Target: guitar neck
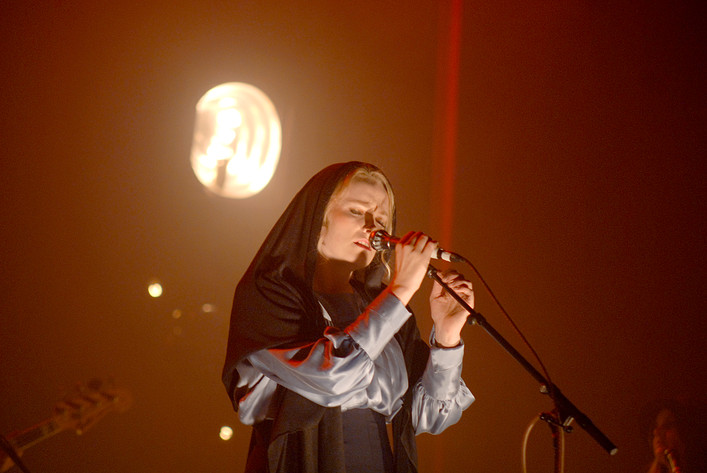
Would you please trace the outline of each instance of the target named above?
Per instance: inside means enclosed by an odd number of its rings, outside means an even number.
[[[65,429],[55,418],[50,418],[38,424],[23,431],[11,434],[7,437],[11,444],[18,450],[24,450],[60,432]]]
[[[19,455],[28,448],[64,430],[71,429],[80,435],[101,419],[104,415],[113,410],[124,411],[130,406],[132,399],[129,393],[121,390],[103,389],[98,386],[94,386],[89,389],[82,390],[78,396],[64,400],[56,405],[54,416],[22,431],[13,432],[5,437],[12,447]],[[12,460],[5,454],[4,449],[0,449],[0,472],[3,472],[12,466]]]
[[[66,428],[53,417],[23,431],[14,432],[5,437],[7,441],[17,454],[21,455],[24,450],[62,431]],[[14,464],[10,455],[2,449],[0,449],[0,472],[4,472],[11,468]]]

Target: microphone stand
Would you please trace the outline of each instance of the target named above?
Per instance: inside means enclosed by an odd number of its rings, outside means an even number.
[[[557,415],[543,414],[540,418],[550,423],[551,428],[560,427],[568,433],[572,432],[572,428],[569,424],[574,420],[603,448],[612,456],[617,452],[617,447],[593,424],[591,420],[576,407],[560,390],[556,385],[549,383],[537,369],[531,364],[501,335],[489,324],[482,314],[473,309],[452,289],[441,279],[436,268],[429,264],[427,277],[434,279],[460,304],[470,313],[467,323],[480,326],[505,350],[519,363],[541,384],[540,389],[541,393],[550,395],[556,407]]]
[[[670,473],[682,473],[682,470],[678,464],[675,457],[674,450],[666,449],[664,453],[666,459],[669,466]]]

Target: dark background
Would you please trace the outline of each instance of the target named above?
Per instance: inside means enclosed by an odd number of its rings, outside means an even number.
[[[445,47],[447,12],[444,2],[229,1],[75,2],[6,0],[0,5],[1,69],[2,312],[0,318],[0,433],[26,428],[51,415],[53,405],[79,383],[94,377],[111,378],[135,397],[131,410],[110,414],[82,437],[65,432],[28,450],[23,457],[33,472],[242,472],[250,429],[239,424],[220,381],[232,291],[265,235],[293,195],[310,176],[327,164],[354,159],[378,163],[388,174],[397,192],[400,232],[417,229],[439,236],[439,219],[431,207],[440,194],[438,138],[445,123],[438,99],[445,89],[438,64]],[[567,439],[567,472],[645,472],[651,449],[640,427],[643,406],[662,397],[698,398],[705,393],[705,195],[704,2],[642,1],[570,1],[463,2],[452,235],[441,242],[472,260],[534,346],[562,390],[620,449],[612,458],[579,427]],[[421,471],[519,472],[522,432],[535,415],[552,407],[533,380],[478,327],[467,327],[464,379],[478,398],[459,423],[438,437],[419,436]],[[230,80],[252,83],[270,95],[283,120],[284,145],[280,165],[267,189],[246,200],[228,200],[205,193],[191,171],[189,159],[196,101],[210,88]],[[529,472],[552,471],[550,429],[537,425],[530,438]],[[528,353],[477,282],[477,309],[524,354]],[[426,284],[414,301],[423,334],[427,335]],[[166,290],[160,299],[149,298],[146,285],[156,277]],[[217,437],[221,425],[232,425],[236,433],[228,443]]]

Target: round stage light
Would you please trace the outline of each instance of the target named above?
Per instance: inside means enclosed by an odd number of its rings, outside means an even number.
[[[219,195],[230,198],[247,198],[259,192],[268,184],[274,173],[280,156],[282,137],[280,121],[276,109],[268,97],[259,89],[249,84],[233,82],[219,85],[208,91],[197,103],[195,127],[191,155],[192,168],[198,180],[209,190]]]

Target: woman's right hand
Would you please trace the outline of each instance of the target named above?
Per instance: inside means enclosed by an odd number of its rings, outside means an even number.
[[[395,253],[395,270],[388,288],[403,304],[407,305],[414,294],[419,288],[426,274],[432,254],[437,248],[437,242],[432,240],[426,235],[420,232],[409,232],[396,244]]]

